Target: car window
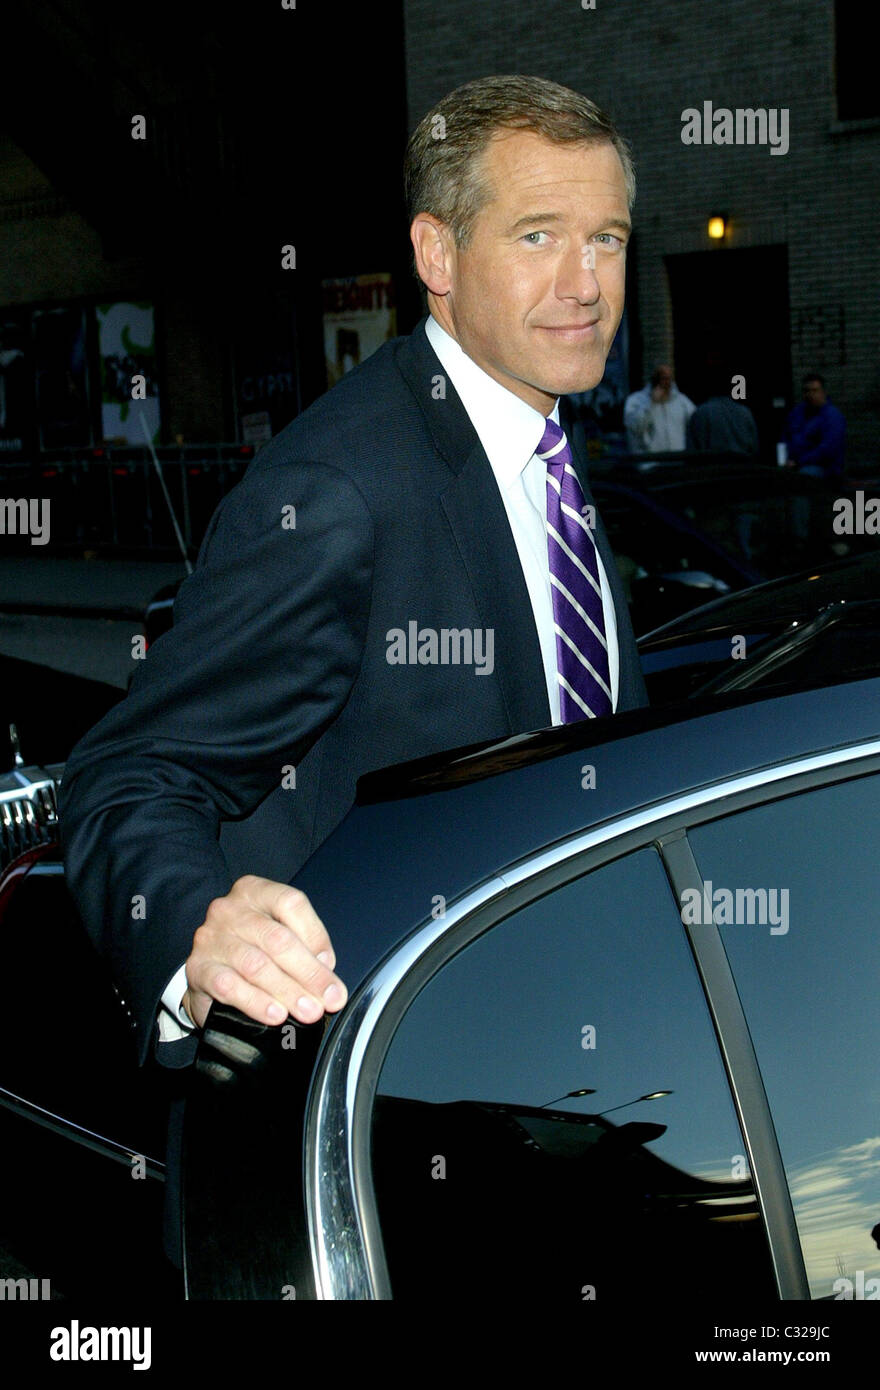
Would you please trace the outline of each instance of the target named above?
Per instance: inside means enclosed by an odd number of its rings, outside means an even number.
[[[767,631],[746,630],[721,637],[685,636],[677,642],[669,640],[643,643],[639,653],[650,704],[657,707],[689,698],[708,682],[740,668],[735,662],[732,652],[736,649],[735,638],[744,652],[753,652],[771,636]]]
[[[630,566],[634,576],[638,573],[653,575],[690,571],[704,571],[721,582],[738,586],[744,583],[742,572],[727,562],[723,554],[709,546],[688,526],[677,526],[662,517],[634,492],[622,494],[596,486],[596,497],[603,523],[618,564],[625,576]]]
[[[658,706],[704,693],[723,693],[729,689],[752,689],[775,693],[818,686],[824,687],[874,676],[880,669],[880,602],[873,600],[844,601],[793,620],[783,617],[773,622],[768,616],[761,630],[721,614],[703,616],[702,631],[649,635],[640,642],[640,659],[651,705]]]
[[[402,1016],[381,1069],[372,1125],[372,1176],[394,1298],[487,1297],[510,1288],[529,1299],[635,1301],[675,1286],[690,1301],[711,1284],[714,1299],[748,1289],[774,1295],[768,1253],[727,1080],[677,906],[655,849],[643,849],[596,869],[524,906],[442,964]]]
[[[834,530],[836,489],[832,485],[791,477],[778,479],[771,475],[765,487],[739,482],[732,488],[716,487],[710,490],[694,489],[682,510],[692,524],[739,562],[752,566],[768,579],[793,574],[806,566],[823,564],[872,547],[859,537],[843,537]]]
[[[778,633],[779,648],[773,662],[755,674],[754,680],[749,680],[749,687],[771,691],[818,685],[825,686],[873,676],[880,670],[880,605],[872,603],[854,603],[838,610],[830,621],[809,632],[802,643],[788,651],[789,643],[784,633]],[[755,651],[758,645],[754,640],[748,650]]]
[[[880,947],[876,925],[880,895],[880,859],[877,848],[880,778],[870,776],[815,790],[749,810],[693,830],[689,836],[700,871],[711,890],[708,898],[716,917],[744,1007],[771,1108],[788,1179],[813,1298],[880,1297],[880,1074],[876,1058],[880,1033]]]

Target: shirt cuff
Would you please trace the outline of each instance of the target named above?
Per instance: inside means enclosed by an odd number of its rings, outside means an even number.
[[[188,987],[184,963],[172,978],[163,993],[158,1014],[159,1042],[176,1041],[189,1036],[195,1031],[195,1026],[184,1011],[182,1004],[183,997]]]

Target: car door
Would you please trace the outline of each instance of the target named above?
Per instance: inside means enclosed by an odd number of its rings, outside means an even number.
[[[778,1006],[786,960],[780,898],[767,899],[761,926],[759,888],[781,888],[802,873],[800,945],[789,947],[794,991],[815,974],[830,928],[820,906],[815,875],[825,872],[838,895],[854,885],[862,905],[880,900],[877,872],[865,848],[842,854],[842,808],[851,802],[865,828],[876,820],[878,746],[864,743],[730,779],[533,856],[459,902],[393,954],[353,1000],[322,1057],[312,1091],[306,1143],[306,1191],[316,1285],[324,1298],[503,1299],[513,1288],[531,1299],[622,1303],[672,1295],[717,1307],[726,1296],[837,1297],[828,1280],[828,1259],[839,1260],[854,1292],[874,1278],[866,1236],[876,1222],[874,1189],[865,1175],[857,1213],[841,1227],[834,1210],[808,1211],[824,1151],[835,1165],[873,1162],[869,1070],[839,1070],[835,1085],[848,1096],[827,1109],[816,1152],[793,1117],[809,1098],[809,1077],[791,1089],[793,1015]],[[742,927],[693,916],[715,861],[755,922]],[[868,927],[860,929],[855,967],[875,982],[878,954]],[[857,995],[860,1033],[875,1036],[879,1008],[864,985]],[[832,816],[839,832],[817,859],[815,826]],[[808,1053],[818,1091],[835,1091],[815,1051]],[[839,1005],[848,976],[841,952],[834,995]],[[815,1232],[832,1223],[831,1257]],[[760,875],[748,847],[764,844]],[[789,826],[785,845],[775,829]]]
[[[0,1018],[0,1190],[15,1197],[0,1204],[0,1247],[48,1283],[58,1297],[108,1296],[121,1286],[142,1297],[176,1297],[175,1281],[164,1261],[161,1247],[165,1136],[169,1095],[177,1084],[176,1073],[161,1074],[155,1063],[139,1068],[128,1010],[111,983],[108,970],[86,934],[65,885],[60,849],[46,842],[15,858],[0,878],[0,934],[8,988]]]
[[[880,867],[876,851],[880,780],[871,775],[813,789],[695,828],[689,837],[700,874],[714,901],[720,931],[746,1015],[773,1113],[813,1299],[880,1299],[880,1074],[877,1063],[880,974],[877,916],[880,905]],[[739,910],[724,903],[725,892],[745,889]]]

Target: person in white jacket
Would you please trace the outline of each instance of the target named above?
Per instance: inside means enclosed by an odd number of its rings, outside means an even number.
[[[686,425],[696,406],[675,385],[672,369],[666,365],[660,365],[654,370],[649,384],[626,399],[624,410],[624,421],[629,451],[633,453],[680,451],[686,449]]]

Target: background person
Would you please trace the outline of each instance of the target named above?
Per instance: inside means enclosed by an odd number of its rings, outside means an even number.
[[[758,429],[752,412],[745,402],[731,398],[730,385],[732,373],[723,370],[717,374],[713,384],[713,394],[690,415],[686,428],[686,446],[689,450],[719,454],[729,454],[756,457],[759,451]]]
[[[674,381],[671,366],[661,365],[654,370],[649,383],[641,390],[630,395],[625,402],[624,419],[630,453],[659,453],[685,450],[686,445],[686,424],[695,409],[694,403],[678,389]]]
[[[844,415],[828,398],[823,377],[817,373],[807,373],[802,380],[803,398],[789,413],[785,438],[788,450],[788,467],[796,467],[799,472],[816,477],[839,477],[844,473],[846,425]]]

